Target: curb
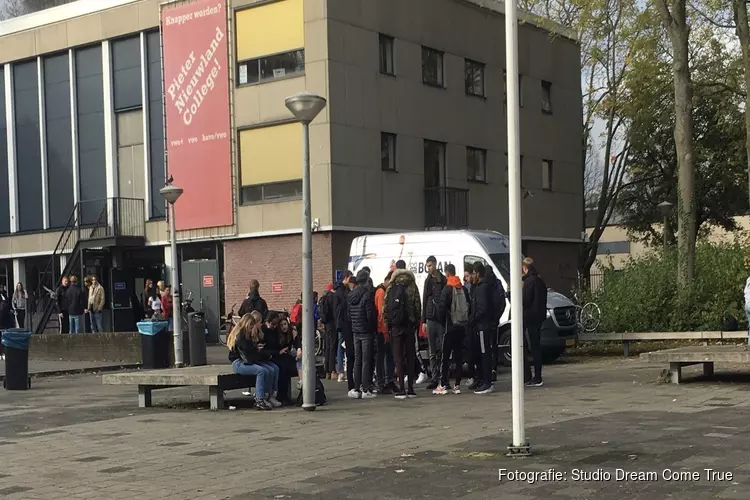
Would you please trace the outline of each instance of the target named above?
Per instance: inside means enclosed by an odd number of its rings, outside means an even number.
[[[115,371],[141,368],[141,364],[123,364],[119,365],[111,365],[88,367],[84,368],[70,369],[29,372],[29,376],[33,378],[42,378],[56,376],[71,375]],[[0,382],[5,379],[5,375],[0,375]]]

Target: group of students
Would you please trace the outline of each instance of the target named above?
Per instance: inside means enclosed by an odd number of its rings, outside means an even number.
[[[243,304],[241,317],[230,332],[227,338],[229,357],[234,374],[256,376],[255,391],[255,409],[266,411],[284,405],[291,405],[295,403],[292,399],[292,378],[296,376],[301,380],[301,337],[286,316],[274,311],[269,311],[265,302],[257,293],[257,281],[253,280],[250,293]],[[249,390],[242,393],[247,396],[252,395]]]
[[[85,333],[85,327],[84,314],[89,316],[92,333],[103,333],[103,311],[105,307],[105,293],[104,288],[95,275],[89,275],[84,278],[84,284],[85,290],[79,285],[77,275],[62,276],[60,283],[54,294],[60,325],[60,333]]]
[[[429,347],[430,371],[428,389],[436,395],[460,394],[464,357],[468,364],[468,389],[477,394],[487,394],[493,391],[494,369],[497,363],[497,328],[509,296],[491,266],[477,261],[465,269],[463,282],[457,275],[455,265],[447,264],[443,273],[438,270],[436,257],[430,256],[426,262],[427,276],[422,300],[413,274],[402,259],[394,264],[381,285],[373,287],[369,268],[365,267],[355,275],[349,271],[344,272],[342,281],[322,297],[319,304],[320,318],[326,329],[326,351],[325,362],[326,378],[344,380],[339,352],[342,345],[347,359],[346,376],[349,398],[366,399],[393,392],[397,399],[415,398],[414,384],[426,380],[426,370],[419,357],[417,334],[419,330],[426,334]],[[541,386],[541,326],[546,317],[546,286],[537,273],[532,259],[526,258],[522,267],[524,316],[528,353],[534,359],[534,374],[525,355],[526,385]],[[451,362],[455,365],[455,383],[449,386]]]

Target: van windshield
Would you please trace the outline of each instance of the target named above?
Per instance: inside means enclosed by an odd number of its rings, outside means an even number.
[[[506,283],[510,283],[510,260],[509,253],[492,253],[488,255],[491,259],[495,268],[500,274],[502,276]]]

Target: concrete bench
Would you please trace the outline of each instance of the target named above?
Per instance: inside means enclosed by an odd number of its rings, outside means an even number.
[[[731,332],[713,331],[708,331],[704,332],[637,332],[615,333],[592,333],[580,334],[578,340],[581,341],[600,341],[623,342],[623,353],[626,358],[630,355],[630,346],[632,342],[645,341],[691,340],[696,341],[722,340],[739,339],[747,339],[749,334],[745,331],[735,331]]]
[[[216,410],[224,408],[224,391],[251,387],[255,386],[255,376],[241,376],[233,373],[231,365],[211,365],[191,367],[106,374],[102,378],[103,383],[109,385],[138,385],[138,406],[142,408],[150,407],[152,403],[151,394],[153,390],[190,386],[207,386],[209,390],[210,408]]]
[[[714,363],[718,362],[731,363],[750,363],[750,346],[744,345],[718,345],[716,346],[693,346],[646,353],[641,354],[640,358],[650,363],[669,363],[671,382],[677,384],[681,382],[681,371],[682,367],[699,364],[703,364],[703,372],[706,377],[714,374]]]

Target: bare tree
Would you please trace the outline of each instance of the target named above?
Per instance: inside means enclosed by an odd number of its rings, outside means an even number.
[[[689,49],[690,29],[686,9],[686,0],[654,0],[659,17],[671,43],[673,60],[672,69],[674,84],[675,108],[675,122],[674,137],[677,154],[678,174],[678,204],[677,208],[678,226],[678,284],[681,290],[686,290],[693,280],[695,268],[695,249],[697,236],[695,195],[695,170],[693,104],[693,90],[689,60]]]
[[[57,6],[69,3],[76,0],[5,0],[5,8],[3,12],[0,12],[0,16],[4,15],[5,18],[12,18]]]

